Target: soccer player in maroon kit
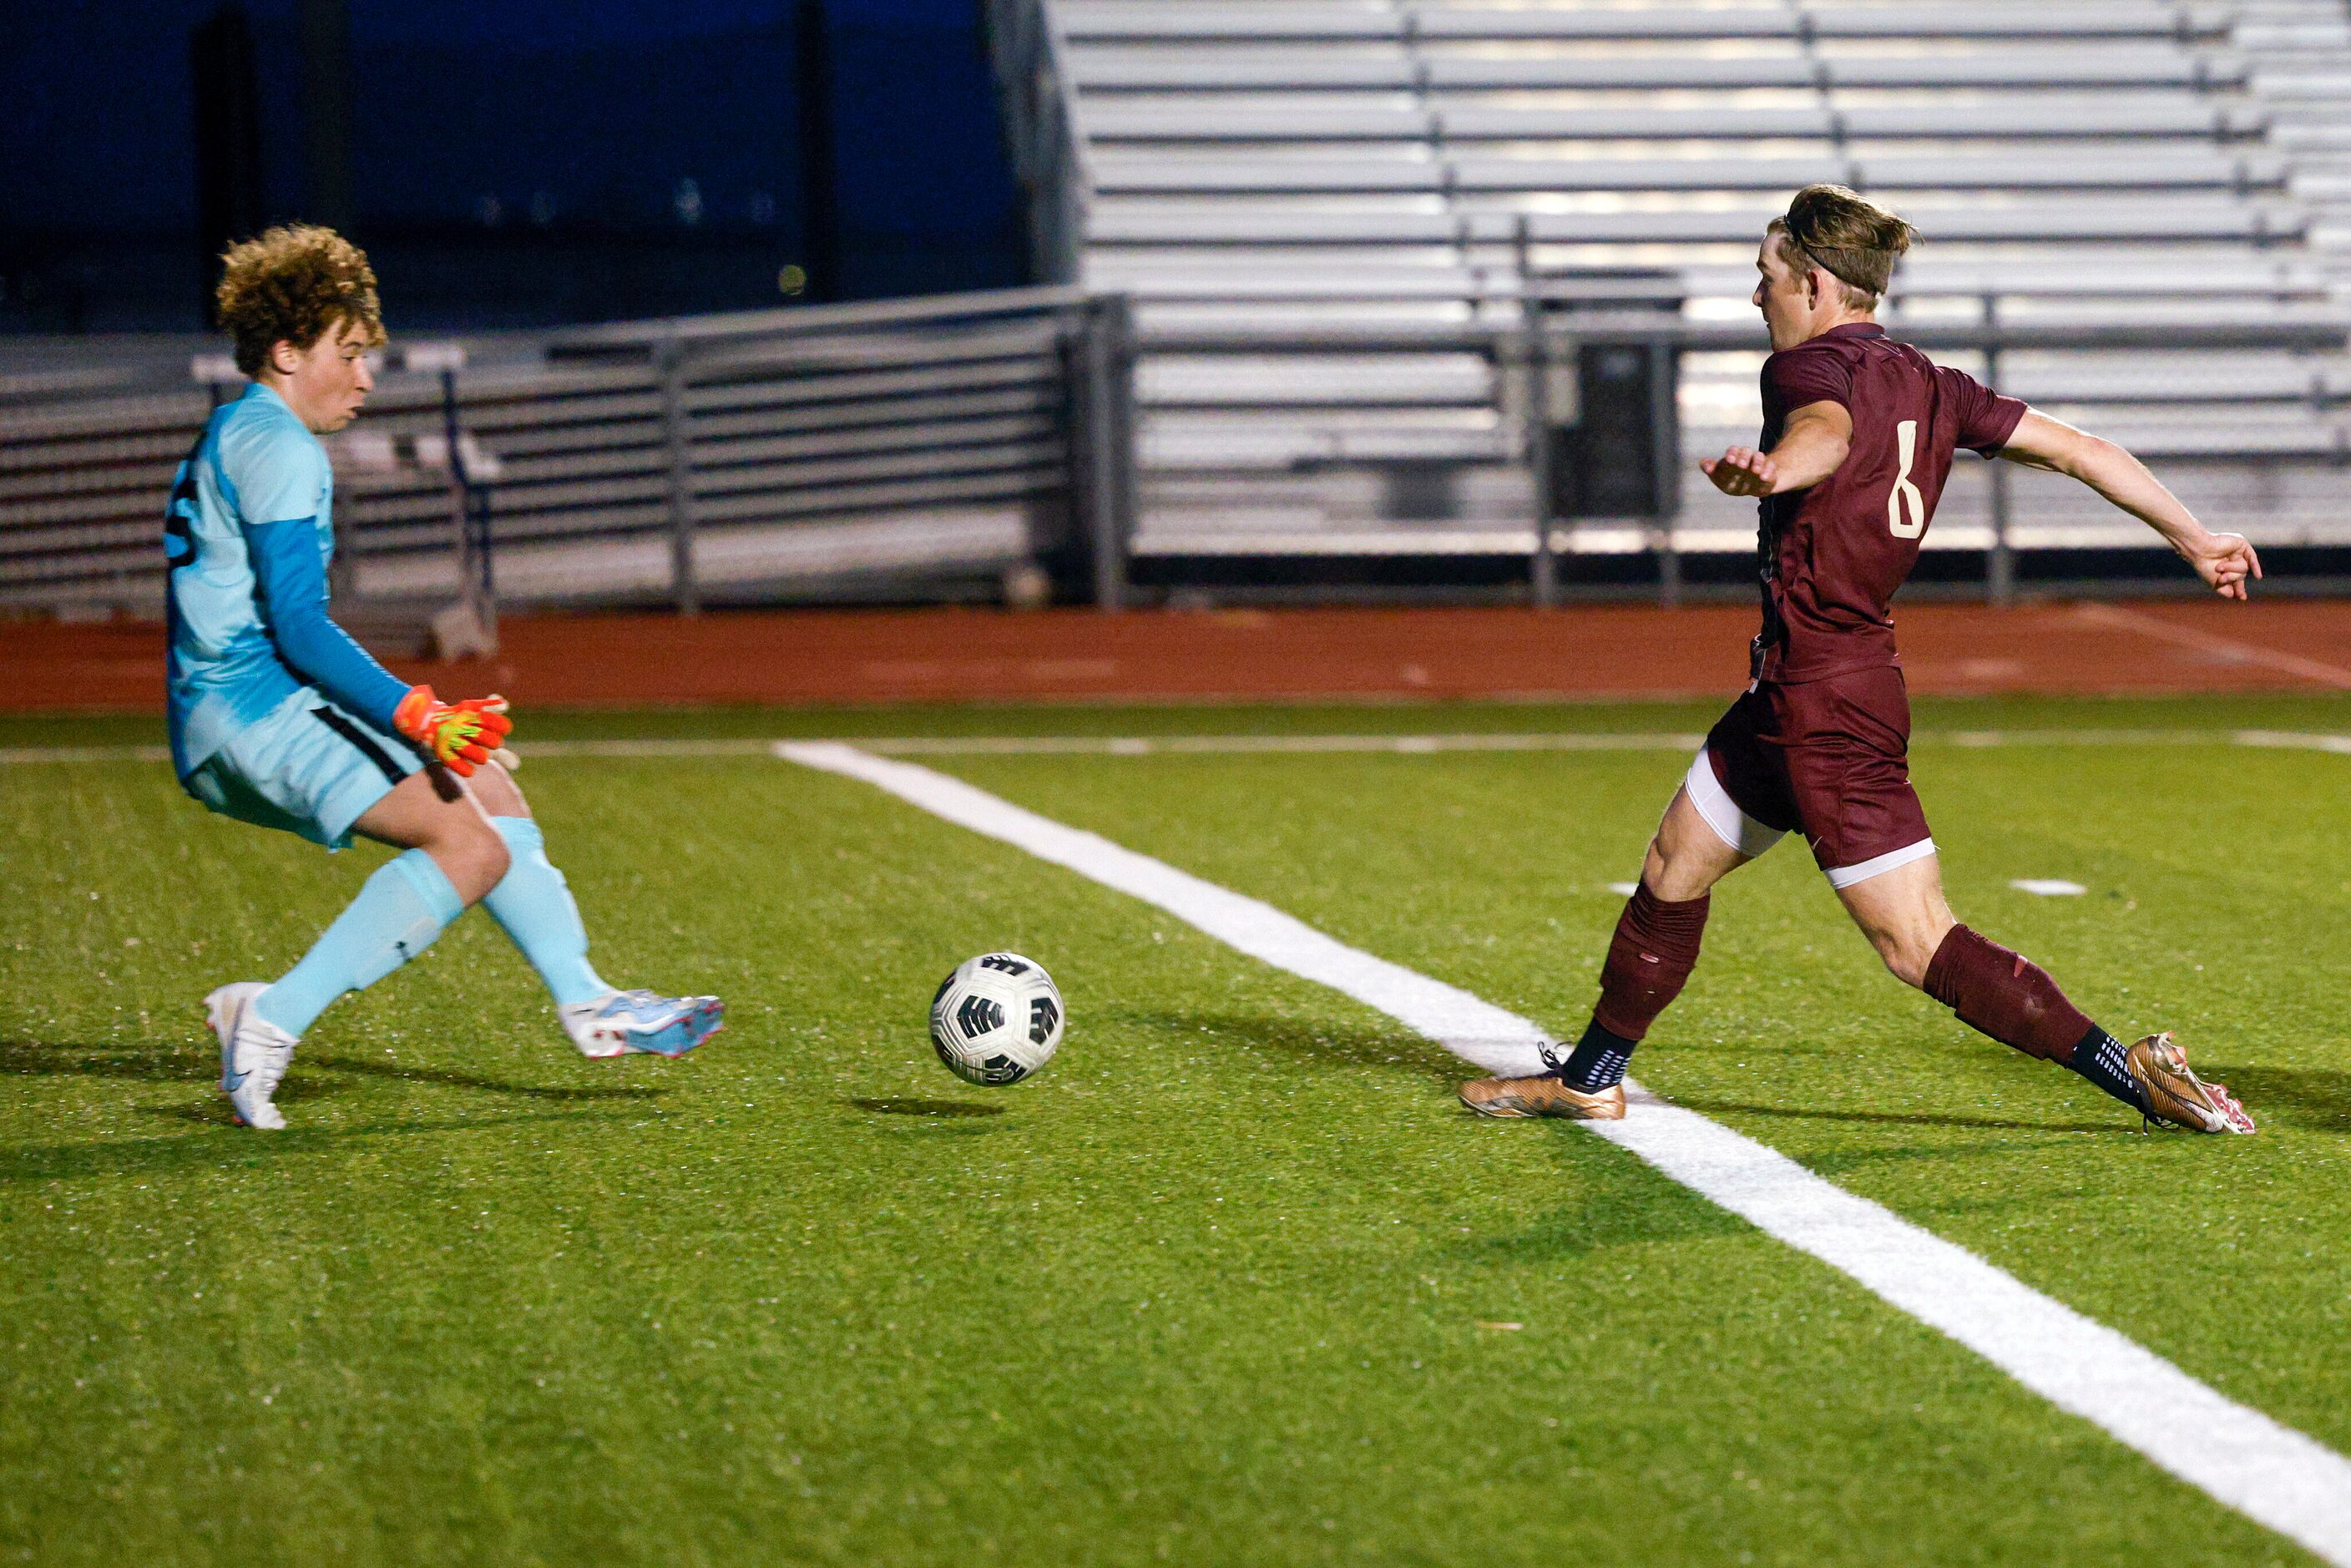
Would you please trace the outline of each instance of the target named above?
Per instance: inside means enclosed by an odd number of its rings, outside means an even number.
[[[1763,368],[1761,447],[1735,447],[1700,467],[1724,494],[1760,497],[1763,625],[1752,646],[1752,685],[1716,725],[1667,810],[1610,945],[1593,1020],[1571,1054],[1544,1053],[1546,1073],[1465,1083],[1460,1097],[1480,1114],[1618,1119],[1625,1113],[1622,1080],[1632,1051],[1696,965],[1712,884],[1797,828],[1839,896],[1891,972],[1995,1040],[2075,1071],[2150,1120],[2205,1133],[2253,1133],[2255,1124],[2221,1085],[2201,1082],[2168,1033],[2124,1046],[2079,1010],[2040,967],[1957,922],[1944,896],[1934,842],[1907,771],[1909,711],[1888,606],[1911,570],[1959,447],[2071,476],[2152,527],[2220,597],[2242,601],[2261,565],[2245,538],[2209,531],[2128,452],[2042,414],[1889,338],[1872,316],[1912,229],[1899,218],[1839,185],[1802,190],[1763,239],[1755,298],[1775,350]]]

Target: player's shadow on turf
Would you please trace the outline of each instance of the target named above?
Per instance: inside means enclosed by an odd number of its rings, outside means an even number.
[[[216,1077],[219,1071],[217,1051],[208,1054],[185,1049],[9,1040],[0,1041],[0,1074],[108,1077],[151,1082],[186,1082]]]
[[[2322,1068],[2203,1066],[2198,1069],[2206,1081],[2224,1082],[2231,1094],[2241,1100],[2259,1124],[2273,1113],[2282,1124],[2312,1130],[2351,1131],[2351,1072]]]
[[[1619,1247],[1752,1234],[1747,1221],[1680,1188],[1648,1167],[1603,1151],[1597,1156],[1568,1158],[1568,1207],[1555,1208],[1528,1228],[1512,1234],[1458,1239],[1445,1249],[1474,1262],[1514,1266],[1579,1258]]]
[[[211,1082],[218,1077],[218,1053],[208,1047],[141,1047],[0,1040],[0,1075],[15,1074],[120,1078],[145,1082]],[[666,1091],[644,1085],[570,1086],[513,1083],[458,1071],[325,1055],[304,1055],[276,1097],[289,1102],[319,1099],[345,1091],[345,1085],[298,1070],[302,1066],[532,1099],[571,1102],[656,1099]]]
[[[1210,1013],[1140,1013],[1128,1015],[1129,1022],[1204,1043],[1227,1039],[1312,1061],[1332,1062],[1355,1068],[1396,1069],[1437,1077],[1448,1083],[1480,1074],[1479,1069],[1402,1028],[1390,1031],[1260,1015]]]
[[[237,1131],[230,1137],[182,1133],[168,1137],[0,1148],[0,1185],[122,1176],[166,1176],[209,1169],[254,1167],[286,1156],[330,1151],[369,1138],[465,1131],[539,1122],[614,1122],[626,1120],[626,1113],[599,1114],[573,1111],[518,1110],[478,1116],[413,1120],[391,1124],[342,1128],[298,1126],[265,1134]],[[232,1127],[206,1108],[145,1107],[146,1113]]]
[[[29,1041],[0,1041],[0,1074],[111,1078],[160,1082],[216,1082],[219,1072],[217,1052],[201,1048],[100,1046],[83,1043],[46,1044]],[[349,1085],[312,1074],[288,1079],[275,1097],[283,1103],[313,1102],[345,1092]]]
[[[654,1099],[664,1095],[664,1089],[641,1085],[613,1085],[589,1087],[515,1083],[457,1071],[322,1055],[297,1059],[312,1066],[332,1071],[532,1099],[568,1102]],[[297,1081],[289,1076],[288,1086]]]
[[[848,1098],[845,1103],[856,1109],[876,1114],[914,1117],[972,1118],[990,1117],[1003,1114],[1006,1109],[1004,1105],[968,1101],[934,1099],[916,1097],[890,1097],[886,1098]]]
[[[2042,1133],[2111,1133],[2137,1131],[2137,1123],[2127,1118],[2102,1123],[2032,1121],[1948,1114],[1856,1111],[1770,1105],[1712,1099],[1673,1097],[1673,1104],[1705,1114],[1725,1113],[1863,1124]]]

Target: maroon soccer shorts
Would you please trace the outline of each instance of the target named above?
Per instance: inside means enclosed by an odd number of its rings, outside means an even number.
[[[1750,688],[1716,724],[1687,775],[1685,788],[1702,816],[1725,842],[1750,856],[1761,854],[1790,829],[1802,831],[1832,884],[1841,889],[1936,852],[1924,813],[1908,777],[1906,760],[1910,715],[1901,670],[1883,665],[1795,685],[1761,683]]]

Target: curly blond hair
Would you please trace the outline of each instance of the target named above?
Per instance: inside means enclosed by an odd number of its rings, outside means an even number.
[[[1795,194],[1784,217],[1773,219],[1766,229],[1781,236],[1781,254],[1799,274],[1816,265],[1840,280],[1846,306],[1862,310],[1872,309],[1887,287],[1896,263],[1917,238],[1917,230],[1900,217],[1844,186],[1822,183],[1807,186]]]
[[[363,252],[329,228],[307,225],[278,226],[231,247],[223,256],[225,271],[214,295],[219,322],[234,337],[235,363],[248,377],[259,373],[276,342],[286,341],[306,350],[329,331],[349,324],[363,329],[373,345],[384,342],[376,279]]]

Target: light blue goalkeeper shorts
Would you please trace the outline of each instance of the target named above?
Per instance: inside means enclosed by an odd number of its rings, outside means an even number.
[[[182,780],[189,794],[212,810],[240,820],[295,833],[333,850],[349,845],[352,822],[420,767],[423,760],[407,742],[387,736],[336,706],[308,685],[288,696],[265,717],[236,731],[225,746]]]

